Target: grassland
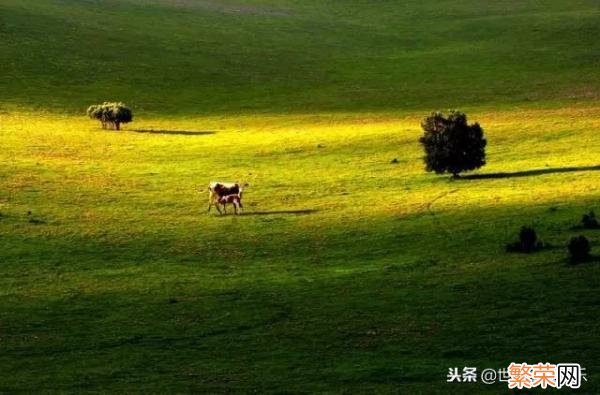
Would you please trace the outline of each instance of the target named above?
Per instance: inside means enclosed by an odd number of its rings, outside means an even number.
[[[445,384],[448,367],[500,368],[514,362],[578,362],[588,369],[584,392],[599,392],[600,351],[598,331],[600,264],[567,266],[564,245],[570,236],[585,233],[600,256],[600,231],[572,231],[584,212],[600,208],[600,103],[598,99],[598,7],[594,1],[409,2],[369,5],[365,2],[268,2],[152,1],[7,1],[1,3],[0,53],[6,61],[0,67],[0,392],[264,392],[503,393],[505,385]],[[454,181],[422,171],[419,119],[432,109],[459,105],[484,126],[488,142],[488,164],[473,178]],[[242,217],[207,215],[205,185],[216,178],[248,182]],[[83,106],[104,99],[129,101],[137,118],[121,132],[106,132],[80,114]],[[528,256],[503,252],[521,225],[532,225],[552,248]]]
[[[319,116],[227,119],[149,120],[135,123],[140,129],[210,131],[215,134],[181,135],[101,132],[93,122],[72,117],[4,116],[2,227],[2,389],[209,391],[292,390],[448,390],[443,377],[449,365],[504,366],[513,360],[578,361],[587,367],[593,389],[597,367],[598,265],[567,267],[563,245],[574,232],[570,230],[585,210],[598,207],[600,171],[560,172],[528,176],[456,181],[424,174],[416,141],[419,132],[417,118]],[[490,143],[488,173],[597,165],[599,108],[546,110],[473,114],[485,125]],[[195,188],[214,177],[247,180],[246,216],[206,216],[206,196]],[[503,247],[523,224],[533,224],[543,239],[558,248],[526,256],[504,254]],[[599,233],[587,231],[597,253]]]
[[[600,11],[596,0],[494,1],[463,0],[380,2],[376,5],[363,1],[292,1],[148,0],[96,1],[64,0],[58,1],[4,0],[0,6],[0,44],[3,105],[50,108],[54,111],[80,113],[89,102],[118,99],[158,116],[198,114],[344,112],[415,110],[490,105],[495,108],[530,102],[550,104],[598,100],[598,44]]]

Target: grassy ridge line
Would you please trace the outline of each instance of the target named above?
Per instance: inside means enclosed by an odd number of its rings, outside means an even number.
[[[201,2],[205,7],[186,6],[188,2],[157,2],[141,5],[134,2],[25,1],[7,0],[0,8],[5,23],[1,31],[0,52],[6,60],[0,67],[3,106],[48,108],[54,111],[81,111],[86,104],[109,99],[124,100],[142,113],[211,114],[238,112],[388,111],[392,109],[422,109],[538,102],[598,101],[597,43],[599,11],[596,3],[588,1],[561,2],[510,1],[490,4],[473,1],[440,3],[431,1],[383,4],[367,7],[361,2],[333,2],[237,3]],[[271,9],[282,10],[283,15],[272,15]],[[226,11],[239,4],[241,11]]]

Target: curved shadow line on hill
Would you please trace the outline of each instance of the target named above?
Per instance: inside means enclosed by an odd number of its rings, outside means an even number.
[[[300,210],[284,210],[264,211],[241,212],[240,215],[245,216],[254,216],[275,215],[281,214],[300,215],[306,215],[315,213],[320,210],[314,209],[302,209]]]
[[[200,135],[212,135],[217,133],[214,131],[198,131],[176,130],[165,130],[143,129],[132,129],[131,131],[138,133],[160,134],[173,135],[185,135],[189,136]]]
[[[475,174],[462,176],[458,179],[496,179],[518,177],[522,177],[539,175],[557,173],[564,173],[586,171],[596,171],[600,170],[600,164],[595,166],[564,167],[556,168],[539,169],[513,172],[505,172],[482,174]]]

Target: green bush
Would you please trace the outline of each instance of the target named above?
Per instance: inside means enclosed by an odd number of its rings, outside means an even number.
[[[534,229],[530,227],[524,226],[520,228],[519,237],[519,241],[512,243],[508,244],[506,247],[507,252],[515,252],[530,253],[542,249],[545,245],[540,241],[538,240],[537,235]]]
[[[590,252],[591,248],[589,242],[585,236],[581,235],[571,239],[568,245],[569,255],[571,263],[577,263],[584,262],[590,259]]]
[[[588,214],[584,214],[581,221],[584,228],[589,229],[596,229],[600,228],[600,225],[597,220],[594,211],[590,211]]]
[[[423,120],[421,125],[425,133],[419,140],[423,146],[425,153],[424,159],[427,171],[432,171],[438,174],[449,173],[455,178],[459,177],[459,173],[479,168],[485,164],[485,147],[487,143],[481,127],[478,123],[469,125],[465,114],[458,111],[452,111],[446,116],[440,112],[434,112]]]
[[[120,124],[131,122],[133,119],[132,111],[124,103],[118,102],[103,102],[105,103],[88,106],[87,115],[92,119],[100,121],[103,129],[120,130]]]

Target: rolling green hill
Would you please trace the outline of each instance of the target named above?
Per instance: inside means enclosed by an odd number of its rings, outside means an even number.
[[[37,0],[0,0],[0,392],[13,393],[462,393],[507,393],[507,383],[445,383],[449,367],[505,368],[512,362],[579,362],[588,372],[581,392],[600,393],[600,379],[600,230],[576,228],[583,214],[600,208],[600,92],[599,61],[600,5],[592,0],[403,1]],[[423,172],[420,120],[431,110],[450,106],[468,110],[470,120],[482,123],[488,141],[486,166],[460,181]],[[206,186],[214,179],[246,182],[243,216],[206,214]],[[134,121],[119,132],[105,131],[84,115],[85,106],[102,100],[123,100],[133,107]],[[533,254],[505,253],[522,225],[533,226],[548,248]],[[581,265],[568,265],[565,242],[581,233],[590,239],[595,260]]]
[[[345,1],[229,1],[207,0],[40,1],[4,0],[0,6],[0,103],[77,112],[93,101],[123,99],[139,110],[162,114],[203,114],[259,111],[263,112],[366,111],[442,108],[536,102],[578,101],[598,99],[600,56],[596,40],[600,33],[600,8],[595,0],[414,1],[391,2]]]

